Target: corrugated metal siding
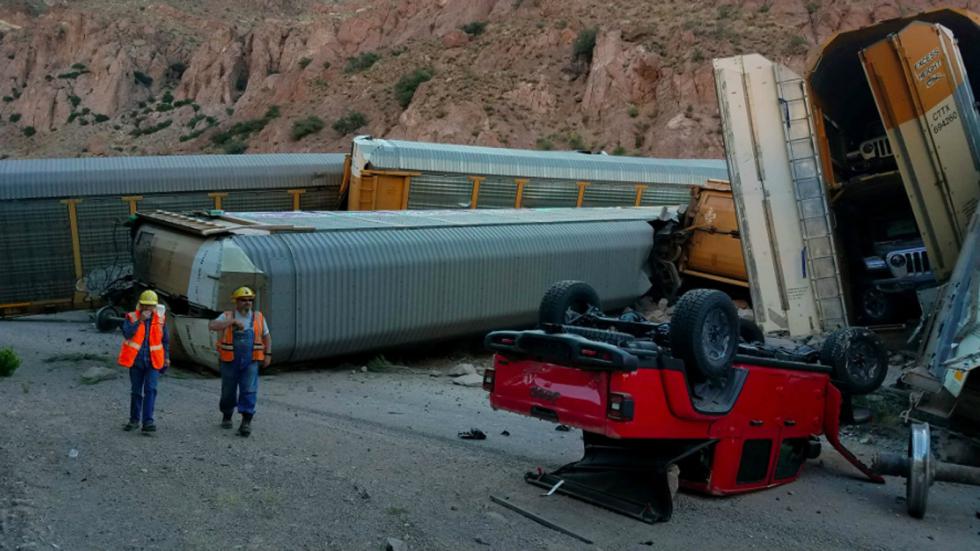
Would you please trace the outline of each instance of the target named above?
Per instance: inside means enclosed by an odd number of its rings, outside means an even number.
[[[644,220],[569,221],[585,212],[540,213],[539,220],[551,219],[553,223],[514,223],[485,225],[367,230],[363,228],[263,236],[236,236],[231,238],[267,276],[267,294],[262,303],[275,333],[277,361],[299,361],[534,323],[541,296],[554,280],[579,279],[593,283],[609,308],[627,304],[650,287],[644,271],[653,241],[651,226]]]
[[[0,259],[5,263],[0,278],[0,304],[70,298],[76,286],[67,209],[59,200],[68,197],[82,199],[77,205],[80,250],[84,276],[90,281],[89,289],[96,291],[109,280],[130,270],[128,230],[120,225],[129,215],[129,204],[121,200],[121,196],[142,196],[137,205],[140,210],[194,211],[214,208],[209,192],[227,192],[222,208],[237,210],[292,210],[293,200],[287,189],[307,189],[300,202],[304,209],[338,209],[344,155],[332,154],[280,154],[272,155],[140,157],[0,161],[0,229]]]
[[[216,191],[272,188],[339,187],[342,179],[344,156],[340,154],[264,154],[260,155],[207,155],[21,160],[0,161],[0,200],[37,198],[184,192],[205,189]]]
[[[77,205],[80,247],[83,264],[83,274],[98,288],[107,283],[112,274],[107,275],[102,272],[111,272],[120,276],[129,271],[126,267],[131,265],[129,245],[129,228],[123,225],[129,215],[129,205],[118,198],[101,197],[85,199]]]
[[[412,177],[408,205],[409,209],[470,208],[473,182],[464,174],[423,173]],[[529,208],[559,208],[576,206],[578,194],[578,180],[538,179],[531,179],[525,184],[522,199],[522,206]],[[582,207],[604,207],[631,206],[635,204],[636,184],[590,181],[585,190]],[[514,178],[503,176],[488,176],[481,183],[479,190],[478,208],[512,208],[516,197],[517,185]],[[665,184],[647,184],[640,203],[645,206],[675,205],[685,203],[691,198],[689,185]]]
[[[571,180],[579,180],[630,183],[700,185],[708,178],[728,179],[727,166],[725,160],[705,159],[664,159],[582,154],[577,152],[524,150],[377,139],[359,137],[354,140],[354,161],[369,163],[372,169],[407,170],[436,173],[449,173]]]
[[[56,201],[7,201],[0,203],[0,304],[24,302],[46,299],[71,299],[75,279],[67,207]]]

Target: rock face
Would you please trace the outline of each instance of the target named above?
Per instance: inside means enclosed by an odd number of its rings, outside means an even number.
[[[236,151],[347,151],[351,137],[330,129],[334,121],[354,111],[362,113],[369,122],[355,132],[403,138],[498,146],[588,149],[654,156],[721,157],[723,150],[710,59],[755,51],[802,71],[815,46],[833,33],[937,6],[940,2],[917,0],[825,0],[821,2],[754,0],[689,3],[567,0],[344,0],[328,3],[311,0],[219,0],[197,3],[175,0],[152,3],[87,0],[83,2],[3,2],[0,9],[0,157],[148,154]],[[317,116],[327,124],[323,130],[294,142],[291,129],[296,120]],[[409,88],[395,84],[421,69],[432,77]],[[966,1],[964,7],[980,11],[980,2]],[[594,30],[594,45],[584,39]]]

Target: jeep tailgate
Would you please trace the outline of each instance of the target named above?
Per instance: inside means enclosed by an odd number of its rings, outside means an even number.
[[[606,424],[607,392],[610,372],[600,370],[588,370],[529,360],[514,360],[497,354],[494,361],[495,371],[493,389],[490,394],[491,407],[501,409],[579,428],[589,431],[602,433]]]

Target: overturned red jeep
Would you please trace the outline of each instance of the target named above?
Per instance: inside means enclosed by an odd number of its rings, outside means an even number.
[[[491,332],[484,345],[495,353],[493,367],[485,372],[484,382],[492,407],[582,429],[585,457],[550,473],[529,472],[526,481],[653,523],[670,519],[673,507],[667,472],[676,464],[681,488],[713,495],[727,495],[782,485],[796,479],[805,460],[820,454],[820,435],[873,482],[884,482],[839,442],[838,434],[843,394],[869,393],[880,385],[887,369],[886,355],[879,339],[872,332],[854,327],[831,333],[820,350],[794,344],[768,345],[758,329],[739,319],[732,301],[721,290],[691,290],[680,298],[669,323],[652,323],[633,311],[614,317],[603,314],[596,292],[584,282],[562,280],[547,291],[539,308],[539,329]]]

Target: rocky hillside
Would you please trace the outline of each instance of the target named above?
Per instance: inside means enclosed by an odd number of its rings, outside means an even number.
[[[801,71],[812,48],[833,33],[949,2],[890,0],[596,1],[590,0],[123,0],[10,0],[0,3],[0,158],[212,152],[346,151],[354,134],[525,148],[580,148],[654,156],[721,157],[722,147],[710,58],[757,51]],[[953,3],[980,10],[980,1]]]

